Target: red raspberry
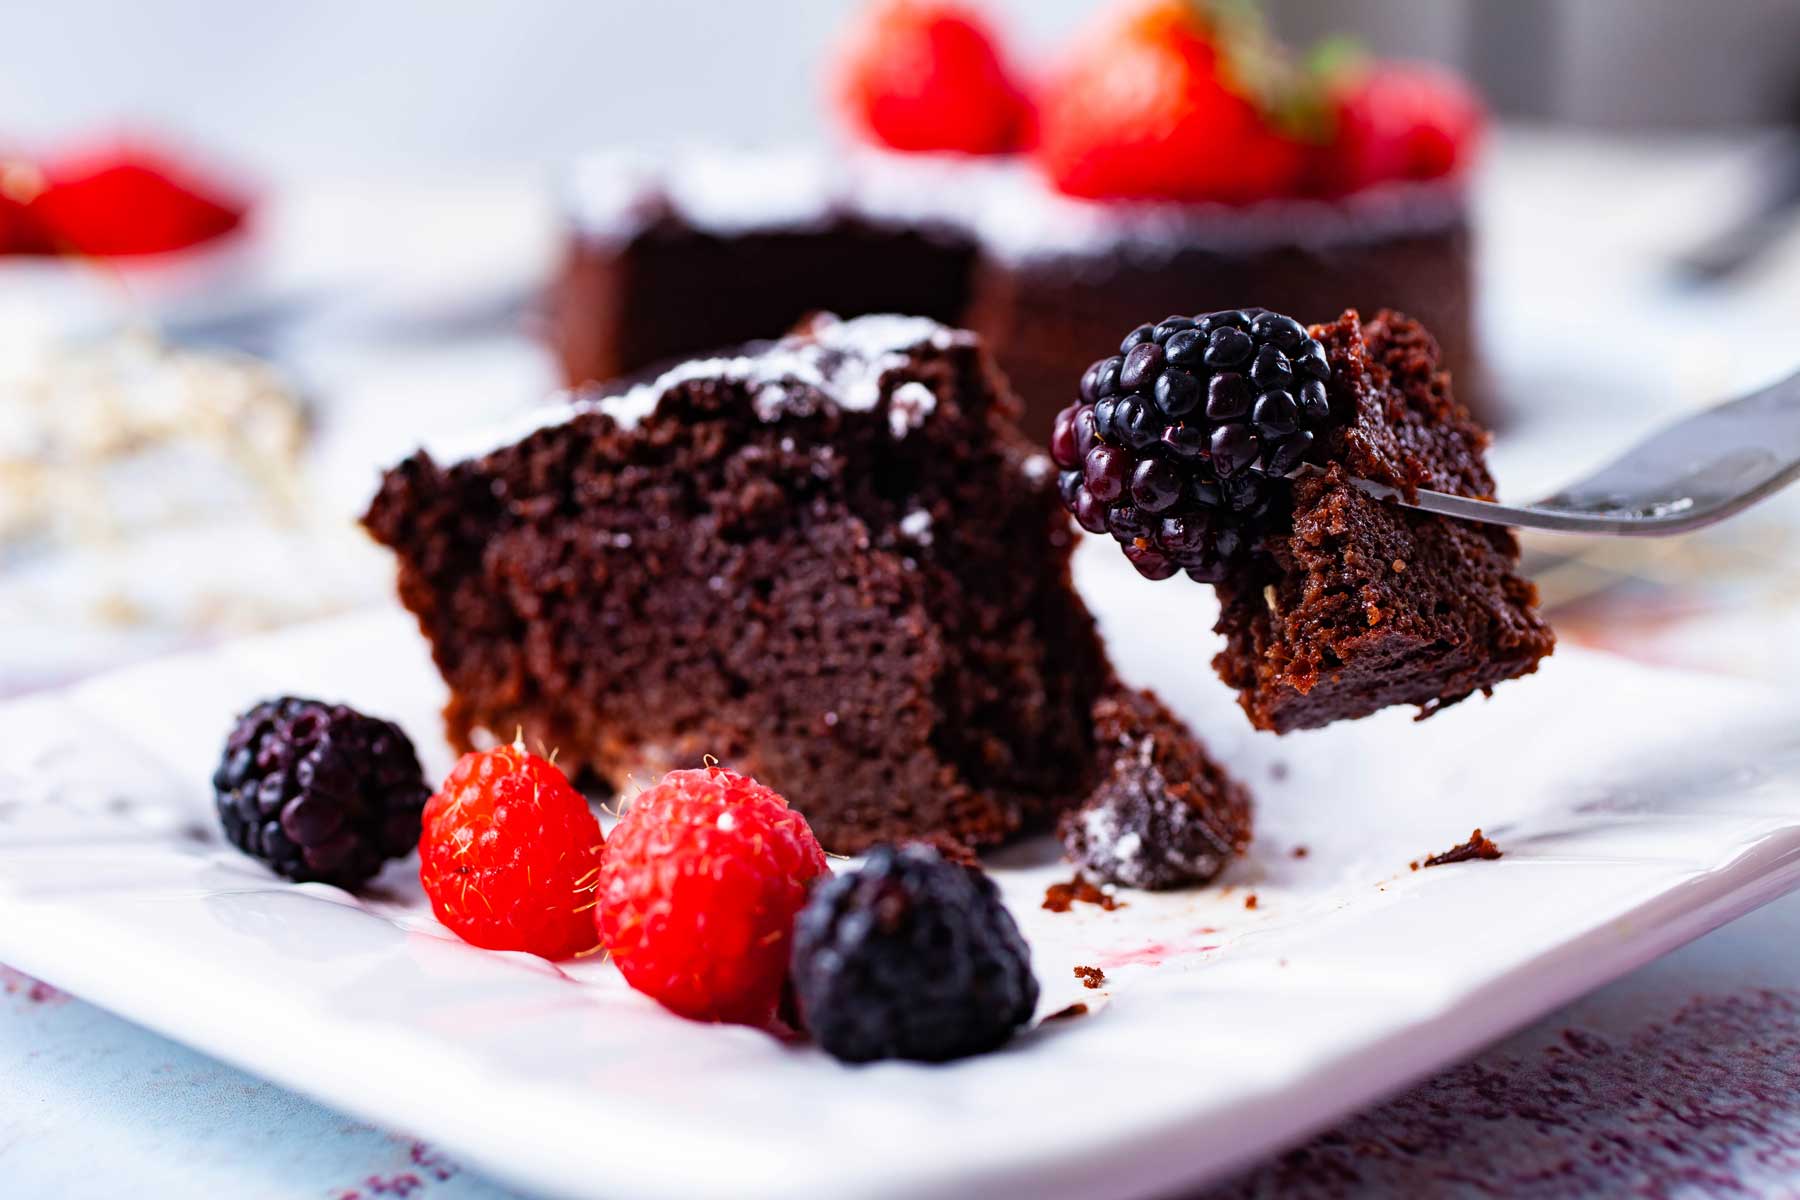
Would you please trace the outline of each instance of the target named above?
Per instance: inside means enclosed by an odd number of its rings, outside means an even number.
[[[597,945],[591,910],[604,838],[586,801],[553,764],[515,745],[464,755],[424,809],[420,877],[438,919],[468,943],[490,949],[526,951],[551,959],[567,958]]]
[[[809,881],[828,872],[824,852],[803,817],[772,790],[729,770],[711,767],[671,772],[635,799],[611,834],[600,876],[598,922],[602,939],[628,983],[686,1018],[767,1026],[775,1016],[786,975],[794,917],[806,900]]]
[[[958,5],[925,0],[884,0],[869,7],[852,27],[839,55],[834,88],[844,115],[859,133],[901,151],[955,151],[972,154],[1004,153],[1019,147],[1029,125],[1029,108],[1005,64],[994,36],[978,15]]]
[[[1318,171],[1321,189],[1328,194],[1343,194],[1389,180],[1426,180],[1450,175],[1470,164],[1478,147],[1485,124],[1484,108],[1465,82],[1447,70],[1426,64],[1386,63],[1346,71],[1331,87],[1337,134],[1323,150]]]
[[[127,145],[86,151],[44,164],[45,188],[29,205],[31,214],[59,246],[90,256],[125,256],[176,251],[214,239],[237,228],[244,218],[246,204],[212,182],[203,180],[195,170],[142,147]]]
[[[1089,198],[1248,202],[1294,191],[1305,156],[1299,143],[1274,129],[1234,67],[1238,58],[1190,0],[1159,0],[1128,11],[1124,20],[1083,41],[1039,95],[1037,158],[1053,183],[1064,193]]]

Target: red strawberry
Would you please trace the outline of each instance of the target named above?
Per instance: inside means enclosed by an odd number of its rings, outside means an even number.
[[[28,246],[29,234],[24,222],[24,207],[0,191],[0,255],[12,255],[30,253]]]
[[[1123,19],[1084,41],[1044,88],[1038,103],[1038,159],[1054,184],[1065,193],[1089,198],[1246,202],[1290,192],[1298,180],[1303,157],[1300,144],[1275,129],[1253,98],[1223,40],[1192,0],[1158,0],[1129,10]]]
[[[1412,63],[1381,63],[1348,73],[1331,87],[1337,129],[1335,137],[1321,152],[1318,183],[1327,194],[1343,194],[1388,180],[1426,180],[1450,175],[1466,167],[1473,159],[1485,127],[1485,113],[1479,100],[1463,80],[1440,67]]]
[[[42,188],[42,176],[34,166],[22,160],[10,160],[0,154],[0,255],[33,255],[52,253],[51,239],[27,206]]]
[[[44,164],[45,187],[30,204],[30,213],[60,248],[92,256],[125,256],[175,251],[206,242],[238,228],[246,209],[243,201],[164,156],[140,146],[122,145],[83,152]]]
[[[869,7],[851,29],[837,58],[834,89],[845,117],[859,134],[899,151],[956,151],[972,154],[1004,153],[1019,147],[1029,126],[1029,109],[998,48],[995,37],[977,14],[960,6],[928,0],[881,0]]]

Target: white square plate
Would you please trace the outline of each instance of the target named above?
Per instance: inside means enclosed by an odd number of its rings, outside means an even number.
[[[372,899],[278,881],[218,841],[207,782],[231,716],[255,700],[284,691],[342,699],[405,724],[438,778],[451,759],[435,733],[443,690],[409,617],[386,610],[150,664],[0,709],[0,959],[172,1036],[348,1111],[443,1143],[500,1178],[557,1194],[625,1196],[1145,1195],[1218,1177],[1800,883],[1800,716],[1783,697],[1742,682],[1659,671],[1565,648],[1536,675],[1416,725],[1404,711],[1283,740],[1251,732],[1210,668],[1212,608],[1202,588],[1137,582],[1108,546],[1087,546],[1077,570],[1126,677],[1158,688],[1258,795],[1257,846],[1220,887],[1160,896],[1125,892],[1119,910],[1043,911],[1044,887],[1070,874],[1046,840],[994,855],[989,864],[1033,946],[1045,1014],[1085,1000],[1089,1015],[1044,1023],[1000,1053],[939,1068],[893,1063],[854,1068],[750,1030],[688,1024],[628,990],[601,960],[560,965],[466,948],[430,919],[411,862],[392,865]],[[1413,872],[1408,862],[1462,840],[1478,824],[1503,846],[1505,858]],[[1106,985],[1088,992],[1072,976],[1077,964],[1103,968]]]

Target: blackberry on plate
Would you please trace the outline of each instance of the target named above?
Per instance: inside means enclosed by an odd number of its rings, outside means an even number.
[[[419,845],[422,809],[429,794],[413,744],[394,723],[363,715],[346,706],[291,696],[258,703],[239,718],[229,735],[213,781],[219,818],[230,842],[287,878],[355,888],[374,876],[386,860],[404,856]]]
[[[847,1062],[890,1058],[943,1061],[996,1049],[1029,1019],[1039,997],[1027,946],[992,882],[978,870],[951,863],[928,845],[876,846],[859,867],[818,881],[795,925],[791,978],[803,1025],[827,1052]]]
[[[1340,421],[1326,391],[1331,369],[1323,346],[1297,320],[1252,307],[1142,324],[1124,338],[1119,354],[1091,364],[1080,381],[1079,400],[1058,414],[1050,442],[1064,502],[1083,529],[1115,536],[1140,574],[1160,580],[1183,570],[1196,581],[1217,583],[1230,563],[1255,547],[1269,515],[1286,503],[1285,476],[1310,457],[1324,432]]]

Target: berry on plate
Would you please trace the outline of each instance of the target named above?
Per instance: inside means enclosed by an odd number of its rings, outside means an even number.
[[[566,958],[594,948],[597,940],[591,911],[603,842],[600,827],[585,799],[554,764],[516,744],[464,755],[426,805],[420,839],[421,879],[437,918],[466,942],[489,949],[523,951],[551,959]]]
[[[1030,967],[1030,951],[991,880],[978,870],[947,862],[931,847],[917,845],[876,847],[860,866],[819,883],[796,924],[791,972],[802,1024],[828,1053],[847,1062],[894,1058],[943,1061],[989,1051],[1003,1044],[1031,1016],[1040,992]]]
[[[1451,175],[1467,167],[1477,152],[1485,124],[1484,107],[1465,82],[1447,70],[1424,63],[1377,63],[1345,69],[1329,87],[1336,124],[1335,135],[1320,152],[1319,187],[1328,194],[1343,194],[1389,180],[1425,180]]]
[[[421,810],[428,792],[412,742],[394,723],[362,715],[347,706],[285,696],[258,704],[240,716],[229,734],[213,782],[218,815],[229,842],[289,879],[329,883],[352,890],[372,879],[386,860],[405,856],[415,845]]]
[[[785,980],[794,915],[805,901],[809,882],[828,871],[825,855],[806,821],[775,792],[743,776],[717,766],[672,772],[635,798],[611,834],[600,875],[598,922],[602,939],[627,982],[680,1015],[695,1019],[767,1026],[775,1019]]]
[[[1006,65],[993,34],[977,14],[960,5],[929,0],[879,0],[864,11],[849,32],[837,58],[834,89],[841,110],[856,132],[892,149],[904,151],[952,151],[974,154],[1004,153],[1019,147],[1030,125],[1029,107]]]
[[[92,256],[132,256],[181,250],[218,238],[236,229],[245,217],[246,203],[194,169],[162,153],[141,146],[128,144],[87,150],[43,163],[43,188],[28,205],[31,215],[59,247]]]
[[[1112,534],[1141,575],[1165,579],[1183,570],[1199,582],[1219,582],[1229,564],[1255,546],[1262,517],[1283,500],[1283,477],[1313,455],[1321,437],[1342,417],[1334,412],[1327,387],[1332,372],[1324,348],[1298,320],[1261,309],[1243,309],[1144,323],[1125,336],[1117,355],[1093,363],[1081,378],[1078,401],[1057,415],[1049,444],[1064,504],[1088,532]]]
[[[1304,160],[1302,144],[1278,128],[1256,88],[1260,50],[1257,40],[1229,29],[1192,0],[1155,0],[1131,8],[1080,44],[1049,80],[1038,96],[1037,158],[1053,184],[1064,193],[1087,198],[1246,202],[1289,193],[1296,188]]]

